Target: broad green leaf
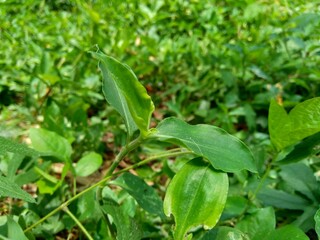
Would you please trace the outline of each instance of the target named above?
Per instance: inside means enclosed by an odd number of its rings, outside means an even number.
[[[272,100],[270,105],[269,112],[268,122],[269,126],[269,131],[271,140],[277,149],[280,150],[288,146],[296,143],[304,138],[312,135],[320,131],[320,97],[307,100],[295,106],[288,114],[283,107],[277,104],[275,100]]]
[[[117,110],[124,119],[128,130],[129,135],[132,135],[133,131],[138,128],[142,135],[147,135],[150,123],[151,115],[154,109],[154,106],[152,101],[146,90],[129,67],[121,63],[115,59],[102,53],[91,53],[100,61],[99,66],[103,75],[103,91],[107,101]]]
[[[104,199],[105,202],[102,208],[106,213],[111,215],[117,229],[117,240],[140,240],[142,236],[142,233],[139,226],[135,221],[135,220],[131,218],[126,214],[125,213],[120,205],[114,200],[110,198],[108,199]]]
[[[115,180],[111,182],[111,184],[115,184],[123,188],[134,198],[135,198],[139,205],[144,209],[150,213],[155,214],[161,217],[162,218],[166,217],[165,216],[163,212],[163,204],[161,199],[153,188],[147,185],[143,180],[136,176],[129,173],[124,173],[119,177]]]
[[[315,230],[317,234],[319,239],[320,239],[320,209],[319,209],[314,216],[315,224]]]
[[[13,240],[14,239],[24,240],[28,240],[19,224],[13,220],[12,216],[7,216],[8,226],[8,238]]]
[[[241,230],[241,231],[249,236],[251,240],[258,240],[262,239],[268,234],[274,230],[276,225],[275,213],[273,208],[269,207],[260,209],[250,215],[247,216],[239,222],[236,226],[237,229]]]
[[[214,168],[227,172],[237,172],[245,169],[256,173],[256,166],[252,154],[246,145],[238,139],[220,128],[208,125],[190,125],[180,119],[174,118],[167,118],[160,123],[157,128],[158,132],[154,135],[163,141],[167,141],[182,145],[193,151],[194,153],[207,159],[208,159]]]
[[[299,228],[292,225],[287,225],[285,226],[275,230],[268,235],[264,238],[261,239],[268,240],[282,240],[286,239],[295,240],[309,240],[309,237],[300,229]]]
[[[248,236],[239,230],[234,228],[223,226],[221,227],[213,228],[213,229],[207,232],[204,236],[199,239],[201,240],[250,240]]]
[[[6,177],[2,176],[0,176],[0,196],[3,197],[9,197],[21,199],[28,202],[35,203],[35,201],[28,193],[24,191],[15,183],[10,180]]]
[[[303,198],[297,195],[290,194],[281,190],[272,189],[268,188],[267,188],[260,190],[260,191],[257,196],[258,199],[264,203],[264,205],[269,206],[273,206],[278,208],[291,209],[303,210],[308,206],[310,205],[310,202]]]
[[[188,231],[193,227],[201,225],[206,229],[210,229],[214,227],[218,221],[226,203],[228,188],[228,178],[227,174],[216,170],[208,163],[204,162],[200,157],[187,162],[184,166],[174,177],[170,183],[167,190],[164,202],[164,211],[167,216],[173,215],[176,223],[174,234],[174,239],[183,239]]]
[[[35,150],[28,147],[24,144],[18,143],[9,139],[0,136],[0,154],[7,153],[5,152],[10,152],[23,155],[26,156],[35,156],[33,157],[39,156],[39,153]]]
[[[32,143],[32,145],[36,150],[52,156],[54,156],[60,160],[66,162],[70,161],[70,157],[72,152],[72,149],[70,144],[67,139],[55,133],[44,129],[40,129],[32,128],[34,129],[30,129],[29,135],[31,139]]]
[[[313,194],[319,191],[318,183],[315,177],[313,172],[309,167],[304,164],[300,163],[295,163],[297,164],[293,164],[282,166],[281,169],[280,175],[284,180],[290,187],[306,196],[311,200],[315,202],[317,201],[317,197]]]
[[[231,219],[231,218],[239,216],[244,213],[248,205],[248,200],[245,198],[241,196],[228,196],[225,207],[223,213],[221,217],[221,220]]]
[[[82,176],[84,177],[89,175],[93,173],[97,170],[98,170],[102,163],[103,162],[102,159],[101,155],[94,152],[90,152],[79,160],[76,165],[75,170],[77,176]]]
[[[284,158],[281,159],[276,163],[281,164],[286,164],[300,161],[312,155],[317,153],[319,151],[320,141],[320,132],[308,137],[296,145],[294,147]]]

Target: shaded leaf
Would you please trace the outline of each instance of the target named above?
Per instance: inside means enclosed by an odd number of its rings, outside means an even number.
[[[101,155],[94,152],[91,152],[87,154],[78,161],[76,165],[75,170],[77,176],[82,176],[84,177],[89,175],[93,173],[97,170],[98,170],[102,163],[102,159]]]
[[[147,135],[150,123],[151,115],[154,109],[154,106],[152,101],[146,90],[129,67],[121,63],[115,59],[100,52],[96,54],[92,52],[93,56],[100,60],[99,66],[103,75],[103,91],[107,101],[117,110],[124,119],[130,136],[137,127],[139,129],[142,135]]]
[[[70,160],[71,152],[72,154],[72,149],[70,144],[67,139],[59,135],[54,132],[43,129],[37,129],[33,128],[32,130],[31,128],[29,134],[32,142],[32,146],[37,150],[41,152],[45,153],[49,155],[54,156],[60,160],[66,162]]]
[[[263,202],[265,206],[272,206],[285,209],[291,209],[304,210],[310,203],[305,199],[296,195],[290,194],[281,190],[280,190],[265,188],[260,191],[257,196],[259,200]]]
[[[213,167],[220,170],[228,172],[237,172],[245,169],[253,172],[257,171],[253,157],[247,146],[241,141],[220,128],[208,125],[190,125],[183,121],[176,118],[167,118],[160,123],[157,128],[158,132],[154,135],[161,139],[159,140],[167,141],[182,145],[193,151],[196,154],[209,160]]]
[[[104,204],[102,208],[106,213],[111,215],[116,226],[117,230],[117,240],[140,240],[142,236],[142,234],[139,226],[135,221],[135,220],[131,218],[126,214],[125,213],[119,204],[114,200],[110,198],[108,199],[104,198]]]
[[[10,180],[6,177],[2,176],[0,176],[0,196],[5,197],[9,197],[21,199],[28,202],[35,203],[35,201],[32,197],[31,195],[24,191],[15,183]]]
[[[7,216],[8,232],[8,238],[11,239],[28,240],[19,224],[13,220],[12,216]]]
[[[317,234],[319,239],[320,239],[320,210],[319,208],[314,216],[315,224],[315,230]]]
[[[241,230],[241,231],[249,236],[251,240],[258,240],[262,239],[268,234],[274,230],[276,225],[275,213],[273,208],[269,207],[265,208],[259,209],[257,211],[248,216],[247,216],[239,222],[236,226],[237,229]]]
[[[161,217],[161,218],[165,218],[165,216],[163,212],[163,204],[161,199],[153,188],[149,186],[141,179],[137,176],[133,175],[129,173],[124,173],[119,177],[115,180],[111,182],[111,184],[115,184],[123,188],[134,198],[135,198],[139,205],[144,209],[150,213],[155,214]]]
[[[173,215],[176,223],[174,234],[174,239],[183,239],[188,230],[199,225],[203,225],[206,230],[214,227],[218,221],[225,205],[228,191],[228,178],[226,173],[216,171],[210,164],[205,162],[200,157],[187,162],[184,166],[173,178],[168,187],[164,202],[164,211],[167,216]]]
[[[243,240],[249,240],[249,237],[239,230],[234,228],[222,226],[223,227],[220,227],[214,228],[206,233],[200,240]]]

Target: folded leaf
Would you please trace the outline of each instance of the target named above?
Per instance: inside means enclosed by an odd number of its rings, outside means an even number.
[[[103,92],[107,100],[120,114],[123,118],[127,127],[128,133],[131,136],[138,127],[142,135],[147,135],[150,123],[151,115],[154,109],[154,106],[152,101],[146,90],[129,67],[121,63],[115,59],[100,52],[96,54],[92,52],[93,56],[100,60],[99,67],[101,69],[103,77]]]
[[[190,125],[180,119],[174,118],[167,118],[160,123],[157,128],[158,132],[154,135],[160,139],[160,140],[172,142],[186,147],[191,150],[196,154],[205,158],[208,159],[214,168],[227,172],[237,172],[245,169],[253,172],[257,172],[255,163],[252,154],[246,145],[238,139],[220,128],[208,125]]]
[[[173,215],[176,223],[174,234],[174,238],[179,240],[184,238],[185,234],[193,227],[203,225],[205,229],[210,229],[214,227],[218,221],[224,208],[226,201],[228,190],[228,177],[226,173],[216,171],[210,164],[205,162],[200,157],[187,162],[184,166],[173,178],[168,187],[164,202],[164,211],[167,216]]]

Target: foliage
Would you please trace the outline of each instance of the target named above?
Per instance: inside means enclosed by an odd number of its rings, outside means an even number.
[[[319,121],[319,16],[317,2],[287,1],[165,1],[79,1],[22,1],[17,8],[17,1],[0,1],[0,184],[0,239],[13,239],[173,239],[319,239],[319,146],[320,140]],[[97,60],[102,79],[97,71]]]

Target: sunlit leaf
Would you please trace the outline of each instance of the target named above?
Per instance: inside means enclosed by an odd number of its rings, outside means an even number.
[[[154,109],[154,106],[152,101],[146,90],[129,67],[121,63],[117,60],[100,52],[96,54],[92,52],[93,56],[100,60],[99,66],[102,72],[103,78],[103,91],[107,101],[118,111],[125,121],[129,134],[131,136],[135,129],[139,129],[142,135],[146,135],[148,132],[151,116]]]
[[[93,173],[97,170],[98,170],[102,163],[103,162],[102,159],[101,155],[94,152],[90,152],[84,156],[78,161],[76,165],[75,170],[77,176],[87,176]]]
[[[186,234],[192,227],[196,227],[200,225],[204,226],[205,229],[209,229],[214,227],[218,221],[224,208],[226,201],[228,189],[228,178],[226,173],[216,171],[210,164],[205,162],[199,157],[188,162],[184,166],[174,177],[170,183],[167,190],[164,202],[164,211],[167,216],[174,215],[175,223],[174,239],[183,239]]]
[[[268,121],[269,125],[269,131],[271,140],[278,150],[280,150],[299,141],[320,131],[320,97],[310,99],[296,105],[288,114],[283,107],[277,104],[275,100],[272,100],[270,105]]]
[[[207,159],[208,159],[214,168],[228,172],[237,172],[245,169],[256,173],[256,166],[252,154],[246,145],[238,139],[220,128],[208,125],[190,125],[183,121],[176,118],[167,118],[160,123],[157,128],[158,132],[154,135],[164,141],[168,141],[182,145],[193,151],[194,153]]]

